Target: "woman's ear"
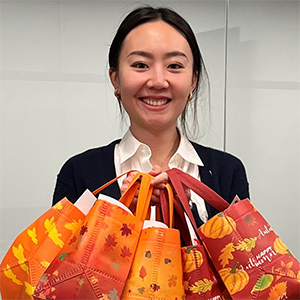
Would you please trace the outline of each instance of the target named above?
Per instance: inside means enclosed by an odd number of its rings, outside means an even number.
[[[119,83],[117,71],[115,71],[111,69],[109,69],[109,74],[110,80],[114,88],[117,89],[119,88]]]

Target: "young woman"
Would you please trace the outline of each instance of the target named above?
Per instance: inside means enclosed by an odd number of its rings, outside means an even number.
[[[54,193],[53,204],[66,196],[69,200],[74,202],[87,188],[92,191],[117,176],[129,170],[136,170],[147,172],[154,176],[152,183],[154,187],[152,202],[158,202],[160,190],[168,180],[168,176],[164,171],[170,168],[177,167],[197,178],[214,190],[230,203],[236,194],[241,198],[249,197],[248,186],[244,167],[240,161],[232,155],[191,142],[186,136],[186,112],[189,107],[196,110],[198,94],[206,75],[205,67],[194,34],[186,21],[174,11],[166,8],[155,8],[149,6],[136,9],[129,14],[121,24],[111,45],[109,55],[110,71],[108,72],[122,111],[123,107],[129,116],[130,126],[122,140],[116,140],[106,146],[89,150],[73,157],[66,162],[58,175],[57,182]],[[218,212],[208,205],[200,198],[192,193],[191,197],[191,206],[198,226]],[[112,185],[103,192],[114,198],[118,199],[129,184],[131,176]],[[181,132],[178,127],[178,120],[181,120]]]

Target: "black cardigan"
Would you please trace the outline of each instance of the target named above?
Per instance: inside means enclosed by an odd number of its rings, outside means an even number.
[[[63,166],[58,175],[53,198],[53,204],[58,203],[63,197],[67,197],[69,201],[74,203],[86,189],[93,191],[107,182],[116,177],[114,162],[114,151],[115,145],[121,141],[117,140],[106,146],[88,150],[69,159]],[[230,203],[237,194],[242,199],[249,198],[249,189],[245,169],[241,161],[237,158],[225,152],[192,143],[196,151],[203,162],[204,166],[199,168],[201,181],[212,189]],[[120,198],[120,190],[117,181],[105,189],[103,193],[116,199]],[[206,203],[206,204],[209,219],[218,212],[215,208]],[[196,213],[195,217],[198,227],[201,223]],[[195,214],[194,208],[193,213]]]

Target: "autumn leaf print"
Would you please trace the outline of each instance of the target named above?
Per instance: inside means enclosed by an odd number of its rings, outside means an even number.
[[[145,257],[147,258],[151,258],[152,257],[151,252],[152,251],[145,251]]]
[[[61,261],[63,261],[68,254],[66,253],[60,255],[56,258],[59,259]]]
[[[141,287],[137,289],[137,290],[139,294],[143,294],[145,291],[145,287]]]
[[[98,279],[94,276],[93,275],[90,279],[91,283],[94,284],[98,282]]]
[[[254,247],[255,249],[255,245],[256,243],[257,237],[253,237],[255,238],[249,238],[251,239],[246,238],[242,241],[240,241],[236,247],[237,250],[242,250],[240,251],[247,250],[245,251],[250,252]]]
[[[295,277],[295,275],[293,271],[289,269],[292,267],[293,263],[293,261],[291,261],[287,263],[286,263],[282,261],[281,262],[281,266],[280,268],[276,268],[275,271],[276,271],[282,276],[286,276]],[[278,280],[280,276],[277,276],[276,280]]]
[[[141,277],[142,279],[143,281],[144,279],[147,274],[146,270],[144,266],[142,266],[139,272],[140,279]]]
[[[32,230],[28,229],[27,232],[28,235],[31,239],[33,243],[37,244],[38,242],[37,238],[36,229],[34,226]]]
[[[22,285],[23,283],[18,279],[17,278],[16,274],[14,274],[9,265],[6,265],[6,267],[3,272],[4,274],[7,278],[13,280],[11,281],[18,285]]]
[[[276,300],[280,299],[286,294],[287,288],[287,282],[282,282],[277,284],[273,287],[271,289],[268,296],[268,300]]]
[[[12,249],[14,255],[16,259],[17,257],[18,263],[23,270],[27,273],[29,274],[29,269],[26,263],[27,260],[26,259],[24,255],[24,249],[21,243],[20,245],[19,243],[18,247],[13,246]]]
[[[171,263],[171,259],[167,258],[165,258],[164,261],[165,264]]]
[[[115,233],[111,234],[110,234],[105,238],[105,242],[104,247],[105,251],[109,251],[113,250],[113,246],[114,248],[117,244]]]
[[[117,300],[119,299],[118,294],[118,292],[115,288],[111,291],[109,291],[108,296],[109,299],[113,300]]]
[[[119,270],[119,269],[121,265],[119,262],[112,262],[112,265],[115,270]]]
[[[88,233],[88,230],[87,223],[86,225],[82,225],[80,230],[80,234],[81,236],[84,235],[87,231]]]
[[[24,283],[25,287],[25,293],[30,296],[32,296],[34,292],[35,288],[35,286],[33,286],[29,283],[25,281]]]
[[[44,223],[44,227],[45,227],[47,234],[48,232],[48,237],[53,241],[55,245],[59,246],[61,249],[64,245],[64,242],[59,238],[63,235],[57,231],[56,224],[53,216],[51,219],[46,219]]]
[[[83,278],[78,278],[77,281],[80,286],[82,286],[84,283],[85,279]]]
[[[50,263],[44,260],[42,262],[41,260],[41,264],[44,268],[48,268],[50,264]]]
[[[130,248],[129,248],[126,246],[124,246],[121,250],[121,256],[122,258],[131,257],[132,253],[130,252]]]
[[[268,288],[272,283],[274,278],[273,275],[269,274],[264,274],[258,279],[253,288],[251,291],[251,294],[256,293],[254,292],[262,291]]]
[[[132,234],[132,229],[128,227],[128,225],[124,223],[123,224],[123,225],[121,229],[120,228],[121,234],[123,237],[125,234],[126,238],[127,236]]]
[[[109,226],[107,223],[103,222],[102,222],[99,227],[104,230],[105,230],[110,227]]]
[[[63,209],[63,206],[61,202],[58,202],[57,204],[53,206],[54,209],[61,210]]]
[[[74,234],[77,230],[79,228],[82,226],[83,222],[80,218],[78,221],[74,220],[73,219],[71,223],[67,223],[63,226],[67,229],[73,232],[71,233]]]
[[[171,288],[173,285],[175,287],[177,284],[177,276],[173,274],[168,280],[168,286]]]
[[[194,293],[199,293],[197,294],[204,293],[211,290],[214,283],[213,281],[209,280],[206,278],[202,279],[204,280],[200,280],[194,283],[190,288],[190,290]]]
[[[106,208],[105,215],[109,216],[110,217],[113,212],[113,206],[112,205],[108,205]]]
[[[232,259],[234,258],[232,254],[235,250],[234,245],[233,243],[229,243],[221,250],[222,254],[220,255],[218,260],[219,260],[222,267],[223,268],[229,263],[229,259],[233,260]]]
[[[155,284],[151,284],[150,287],[154,292],[157,292],[161,287],[159,285]]]

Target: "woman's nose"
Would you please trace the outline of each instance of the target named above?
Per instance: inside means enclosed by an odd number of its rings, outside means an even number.
[[[167,89],[169,85],[169,83],[166,77],[166,75],[163,69],[159,68],[154,68],[151,73],[150,71],[150,76],[147,82],[147,86],[148,88],[163,89]]]

